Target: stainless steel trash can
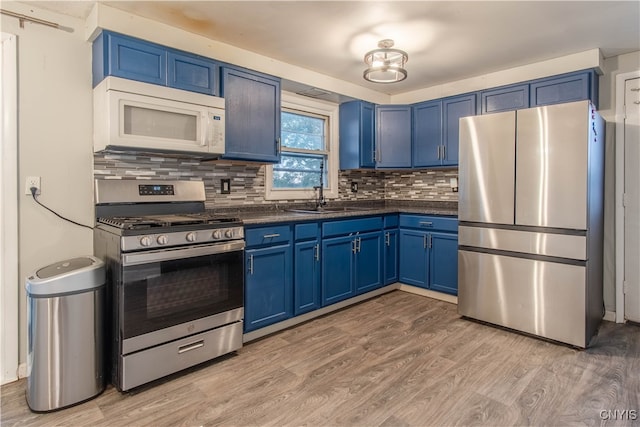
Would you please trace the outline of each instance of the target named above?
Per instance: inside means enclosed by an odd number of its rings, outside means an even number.
[[[105,389],[103,342],[104,336],[105,270],[103,261],[91,256],[86,256],[59,262],[40,269],[26,279],[28,332],[27,388],[26,397],[29,408],[38,412],[53,411],[87,400],[100,394]]]

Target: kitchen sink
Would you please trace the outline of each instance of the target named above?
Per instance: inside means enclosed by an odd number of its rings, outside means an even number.
[[[288,212],[310,214],[324,214],[345,212],[356,211],[366,211],[371,210],[374,208],[364,207],[321,207],[323,208],[311,209],[289,209]]]

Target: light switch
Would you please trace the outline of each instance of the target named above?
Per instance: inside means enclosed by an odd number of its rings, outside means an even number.
[[[230,179],[221,179],[221,194],[230,194],[231,192],[230,183]]]

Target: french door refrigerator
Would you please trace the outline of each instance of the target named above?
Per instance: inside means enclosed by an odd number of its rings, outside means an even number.
[[[575,102],[464,118],[460,119],[459,198],[459,281],[458,312],[464,316],[583,348],[596,333],[604,312],[602,287],[603,215],[604,122],[589,101]]]

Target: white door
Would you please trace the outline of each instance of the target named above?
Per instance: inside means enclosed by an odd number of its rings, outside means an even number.
[[[624,125],[625,162],[625,227],[624,234],[625,250],[625,276],[625,318],[635,322],[640,322],[640,170],[638,166],[640,162],[640,78],[636,78],[625,81],[625,107],[626,115]]]

